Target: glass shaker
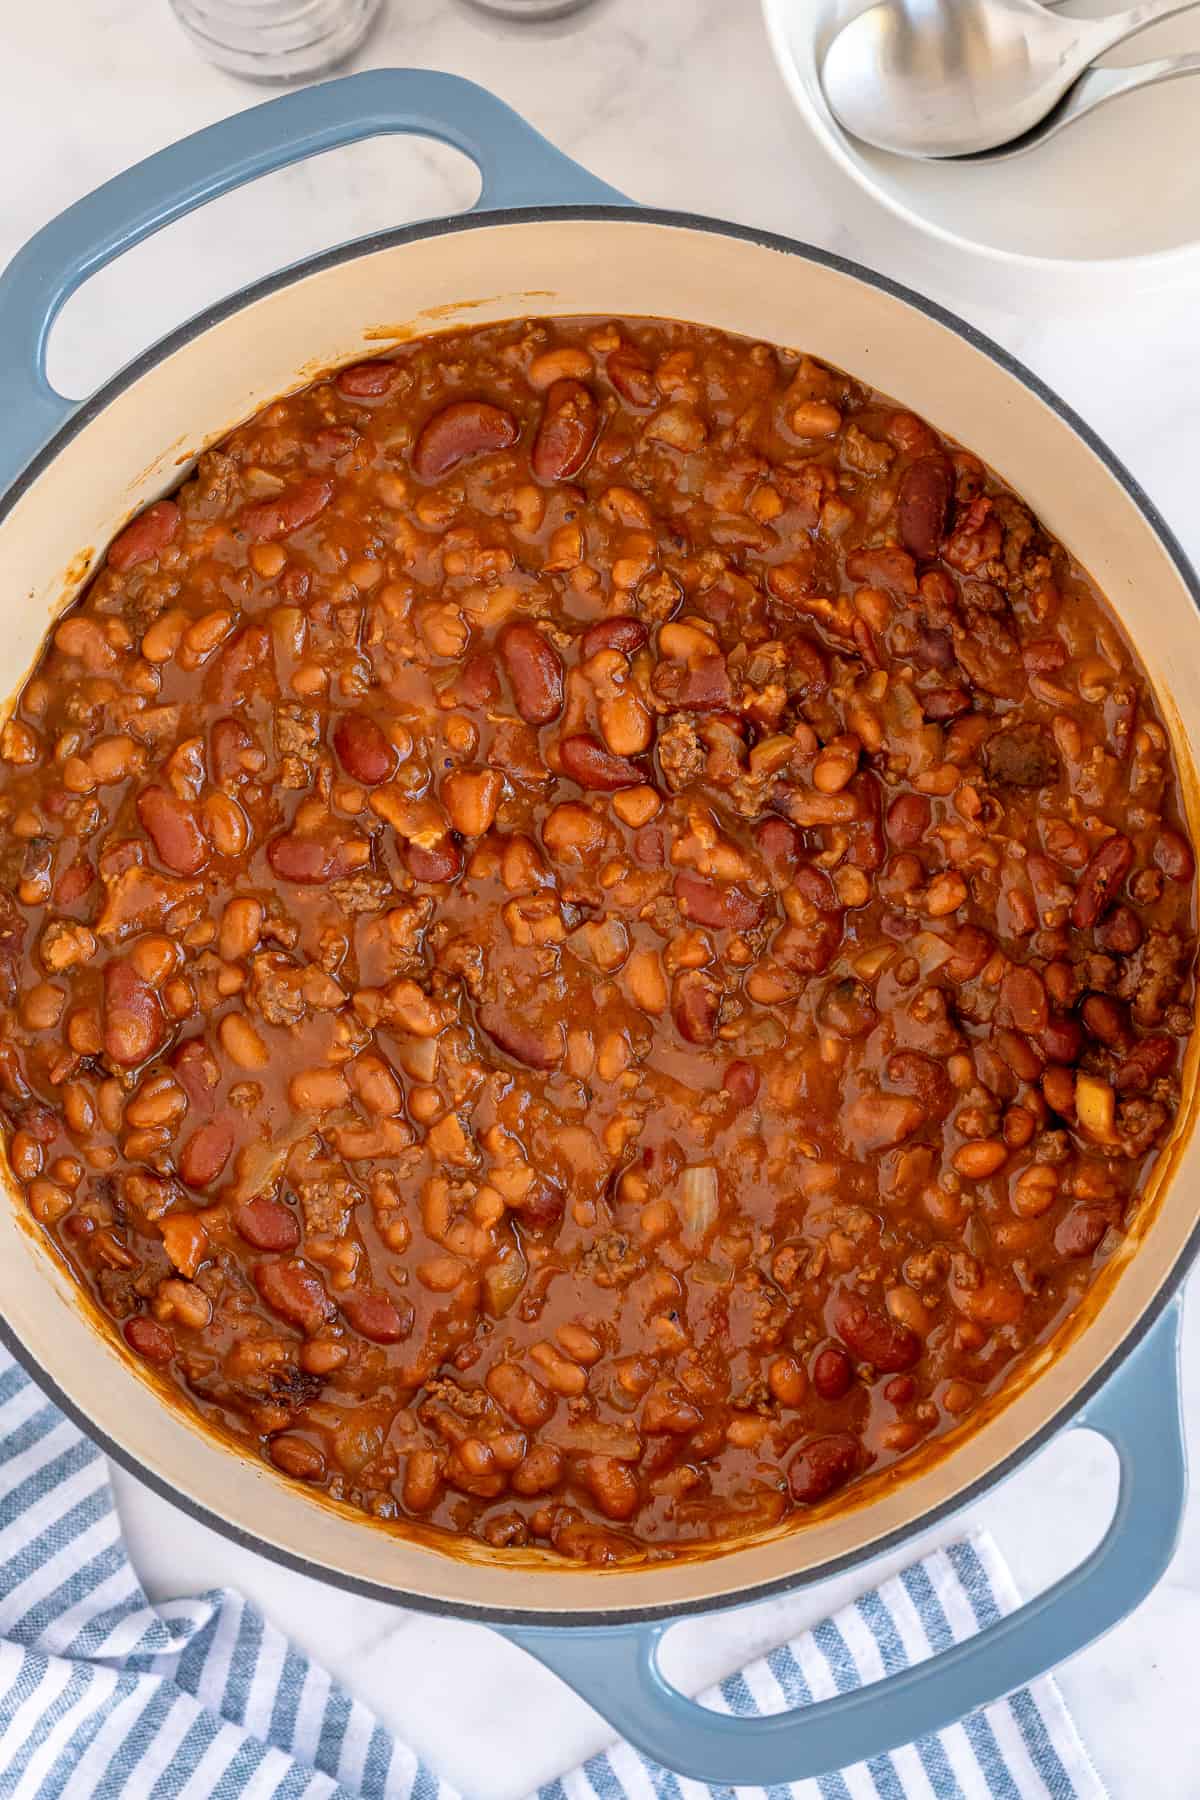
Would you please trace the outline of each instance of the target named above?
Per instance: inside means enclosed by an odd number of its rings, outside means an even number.
[[[310,79],[327,71],[350,56],[362,44],[383,0],[170,0],[174,11],[186,34],[207,59],[230,72],[254,80],[273,83]]]

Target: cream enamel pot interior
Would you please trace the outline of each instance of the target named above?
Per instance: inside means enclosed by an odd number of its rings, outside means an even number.
[[[276,99],[174,146],[90,196],[34,238],[0,281],[0,355],[6,398],[0,453],[11,485],[0,507],[0,564],[9,617],[0,652],[0,689],[12,692],[30,667],[49,623],[130,512],[176,486],[196,452],[279,393],[412,332],[531,313],[673,316],[812,351],[912,406],[986,458],[1086,563],[1120,614],[1159,690],[1185,761],[1200,735],[1200,633],[1195,580],[1166,528],[1114,459],[1034,378],[955,318],[878,276],[807,247],[708,221],[629,209],[481,90],[445,75],[382,70]],[[1176,1307],[1167,1304],[1196,1246],[1194,1204],[1200,1149],[1181,1136],[1144,1238],[1117,1257],[1095,1315],[985,1425],[905,1479],[881,1478],[857,1505],[723,1554],[661,1566],[599,1572],[457,1550],[386,1533],[327,1505],[208,1435],[161,1397],[80,1306],[78,1292],[16,1205],[0,1204],[0,1297],[5,1339],[40,1381],[128,1468],[213,1526],[309,1574],[379,1597],[497,1623],[580,1689],[620,1730],[669,1767],[722,1783],[797,1779],[904,1743],[1021,1683],[1109,1627],[1148,1591],[1172,1551],[1185,1489],[1175,1373]],[[654,1660],[660,1620],[827,1575],[922,1527],[1010,1468],[1065,1422],[1083,1420],[1110,1436],[1122,1456],[1121,1500],[1110,1535],[1084,1566],[1022,1612],[921,1669],[778,1720],[726,1720],[667,1689]],[[420,131],[457,144],[482,167],[485,211],[344,246],[256,286],[182,328],[77,409],[52,394],[43,377],[46,330],[67,292],[128,245],[219,191],[308,154],[383,131]]]

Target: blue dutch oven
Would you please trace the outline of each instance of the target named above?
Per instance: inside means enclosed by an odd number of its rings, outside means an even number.
[[[1083,559],[1118,608],[1158,687],[1185,775],[1200,715],[1196,577],[1139,487],[1090,431],[1029,372],[959,319],[875,273],[808,246],[698,217],[639,209],[566,158],[485,90],[441,73],[381,70],[318,86],[255,107],[160,152],[78,202],[33,237],[1,278],[0,568],[9,607],[0,684],[14,691],[35,657],[51,610],[73,594],[128,514],[177,484],[190,457],[276,395],[412,331],[538,313],[679,317],[812,351],[913,406],[997,467]],[[983,1426],[957,1434],[909,1472],[876,1477],[855,1501],[803,1526],[676,1563],[596,1572],[386,1533],[311,1497],[169,1408],[88,1315],[73,1284],[12,1207],[0,1208],[0,1306],[5,1340],[41,1385],[120,1463],[202,1521],[288,1566],[371,1597],[489,1623],[557,1673],[641,1750],[674,1771],[719,1784],[770,1786],[842,1767],[933,1732],[1066,1659],[1124,1617],[1154,1586],[1173,1552],[1186,1493],[1177,1374],[1178,1285],[1198,1243],[1189,1181],[1192,1066],[1183,1121],[1125,1242],[1101,1276],[1085,1314],[1004,1393]],[[700,1708],[665,1681],[657,1655],[670,1621],[820,1580],[902,1544],[1003,1477],[1065,1426],[1100,1431],[1120,1456],[1120,1498],[1107,1536],[1081,1566],[1023,1609],[926,1663],[872,1686],[773,1718],[724,1717]],[[57,396],[45,377],[46,336],[65,299],[81,282],[149,234],[236,186],[330,148],[390,132],[423,134],[462,149],[482,172],[482,200],[467,216],[396,230],[333,249],[250,288],[183,325],[79,406]]]

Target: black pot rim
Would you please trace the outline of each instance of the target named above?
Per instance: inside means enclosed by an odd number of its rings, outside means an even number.
[[[1107,468],[1154,531],[1200,613],[1200,582],[1176,536],[1137,480],[1083,419],[1026,365],[957,314],[901,283],[854,260],[778,234],[678,210],[587,204],[480,211],[372,234],[295,263],[210,306],[136,357],[72,413],[0,499],[0,523],[70,441],[153,367],[221,321],[294,282],[382,250],[494,226],[570,221],[683,228],[775,250],[852,278],[916,310],[959,336],[1048,406]],[[0,1316],[0,1339],[48,1397],[111,1459],[159,1496],[230,1541],[292,1571],[360,1597],[435,1615],[495,1626],[592,1629],[633,1626],[722,1611],[811,1586],[868,1563],[959,1512],[1031,1459],[1085,1407],[1145,1338],[1180,1287],[1200,1249],[1199,1219],[1168,1275],[1136,1323],[1077,1392],[1045,1424],[996,1465],[945,1502],[861,1548],[811,1568],[746,1587],[687,1601],[611,1609],[550,1611],[493,1607],[435,1598],[353,1576],[295,1554],[218,1515],[150,1469],[88,1418]]]

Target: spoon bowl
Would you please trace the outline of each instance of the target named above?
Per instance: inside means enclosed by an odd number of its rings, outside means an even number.
[[[972,156],[1024,139],[1053,111],[1088,66],[1119,43],[1163,19],[1192,8],[1199,0],[1144,0],[1141,5],[1098,21],[1067,18],[1034,0],[879,0],[843,26],[829,45],[820,74],[826,99],[839,124],[865,142],[897,155],[930,159]]]

